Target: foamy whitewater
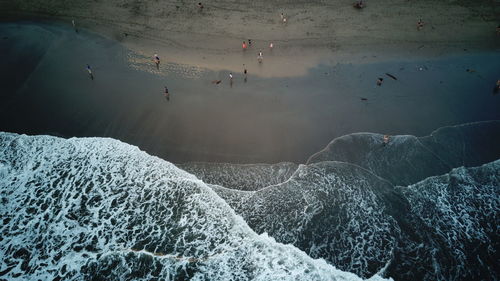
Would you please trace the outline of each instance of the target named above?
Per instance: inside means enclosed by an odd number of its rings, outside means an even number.
[[[0,279],[17,280],[279,280],[381,280],[385,278],[397,280],[497,280],[500,273],[497,264],[499,259],[500,153],[500,122],[492,121],[442,128],[427,137],[395,136],[384,147],[379,134],[354,134],[336,139],[323,150],[311,157],[306,166],[291,163],[242,165],[197,163],[179,165],[191,175],[170,163],[141,151],[136,147],[112,139],[94,138],[61,138],[0,133],[0,213],[2,221],[0,228]]]
[[[115,140],[91,138],[66,140],[47,136],[30,137],[0,132],[0,166],[1,214],[2,220],[0,244],[0,275],[1,279],[48,280],[126,279],[143,280],[160,279],[173,280],[361,280],[353,274],[340,271],[322,260],[314,260],[293,246],[278,243],[266,235],[258,235],[220,198],[206,184],[168,162],[148,155],[137,148]],[[373,280],[382,279],[376,276]]]

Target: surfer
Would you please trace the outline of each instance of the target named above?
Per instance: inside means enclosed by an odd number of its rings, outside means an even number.
[[[160,60],[159,56],[157,55],[159,54],[155,54],[154,57],[154,59],[153,59],[155,63],[158,70],[159,70]]]
[[[388,135],[384,135],[383,138],[383,146],[386,146],[388,144],[390,137]]]
[[[164,95],[167,101],[169,101],[170,96],[169,93],[168,89],[165,85],[164,87]]]
[[[94,78],[90,65],[88,65],[88,63],[86,68],[88,72],[91,79],[92,80],[94,80]]]

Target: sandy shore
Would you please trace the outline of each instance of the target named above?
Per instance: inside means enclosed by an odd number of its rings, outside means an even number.
[[[465,50],[491,50],[500,48],[500,36],[496,36],[495,29],[500,21],[500,5],[498,1],[421,1],[395,0],[367,1],[367,8],[356,11],[349,0],[321,1],[214,1],[206,2],[201,12],[197,6],[197,1],[123,1],[119,0],[99,1],[23,0],[0,0],[0,18],[5,20],[20,19],[44,19],[59,20],[71,26],[71,19],[76,21],[77,28],[87,28],[122,42],[129,48],[148,57],[157,52],[166,61],[216,70],[240,71],[244,63],[252,74],[268,77],[281,77],[305,75],[309,69],[326,60],[343,63],[357,63],[393,59],[399,60],[417,56],[426,57],[459,52]],[[261,48],[264,53],[265,67],[259,68],[256,62],[256,54]],[[254,45],[245,54],[241,49],[241,42],[250,38]],[[421,31],[416,31],[416,23],[420,17],[426,24]],[[288,19],[287,25],[281,22],[280,15],[282,11]],[[270,42],[274,43],[274,51],[270,52],[268,46]]]

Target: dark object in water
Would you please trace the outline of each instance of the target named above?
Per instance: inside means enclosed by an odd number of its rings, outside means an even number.
[[[466,72],[471,72],[472,73],[473,72],[477,72],[473,69],[466,69]]]
[[[379,86],[381,86],[383,82],[383,78],[380,78],[380,76],[377,80],[376,84]]]
[[[391,74],[387,73],[385,73],[386,75],[395,80],[398,80],[396,77]]]
[[[221,82],[221,80],[213,80],[212,83],[215,84],[220,84]]]
[[[369,99],[365,98],[361,98],[362,101],[367,101]]]

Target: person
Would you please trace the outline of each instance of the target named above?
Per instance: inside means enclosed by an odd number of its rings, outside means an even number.
[[[199,11],[202,11],[204,7],[200,1],[198,4]]]
[[[283,24],[286,24],[287,22],[287,18],[285,17],[283,17]]]
[[[243,69],[244,77],[244,82],[247,82],[247,70],[245,66],[245,64],[243,64],[244,71]]]
[[[500,79],[498,80],[497,80],[494,90],[494,92],[495,94],[499,92],[500,90]]]
[[[360,9],[364,8],[365,5],[364,4],[362,0],[355,2],[353,6],[358,9]]]
[[[229,73],[229,78],[231,82],[233,80],[233,76],[232,73]]]
[[[165,85],[164,87],[164,95],[167,101],[169,101],[169,97],[170,97],[168,89]]]
[[[251,39],[248,39],[248,47],[251,47],[252,42]]]
[[[498,25],[496,29],[497,36],[498,35],[500,35],[500,25]]]
[[[262,51],[259,51],[258,55],[258,59],[259,63],[262,63],[263,57]]]
[[[270,50],[272,50],[274,46],[272,42],[271,42],[269,46]]]
[[[417,23],[417,30],[421,30],[424,26],[424,23],[421,18],[420,18],[418,22]]]
[[[243,41],[242,46],[243,50],[245,51],[247,49],[247,45],[245,41]]]
[[[160,61],[160,59],[158,55],[156,54],[154,54],[154,61],[156,65],[157,69],[159,69]]]
[[[383,78],[378,78],[377,81],[376,85],[377,83],[377,86],[381,86],[383,82]]]
[[[88,72],[91,79],[92,80],[94,80],[94,78],[90,65],[88,65],[88,63],[86,68]]]
[[[284,18],[284,14],[282,12],[280,16],[281,16],[281,20],[282,22]]]
[[[78,33],[78,28],[77,30],[74,18],[72,21],[72,25],[76,33]]]
[[[384,135],[383,138],[383,146],[386,146],[388,144],[390,137],[388,135]]]

